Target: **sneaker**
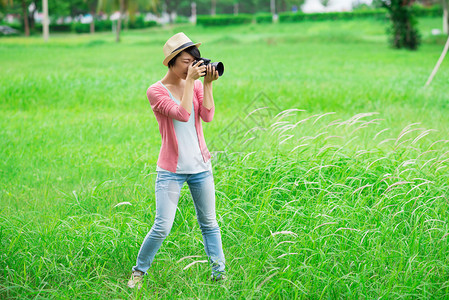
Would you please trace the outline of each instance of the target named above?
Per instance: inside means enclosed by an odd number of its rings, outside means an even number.
[[[214,276],[215,275],[211,275],[210,280],[214,282],[221,281],[225,281],[227,280],[227,276],[223,274],[221,274]]]
[[[128,282],[128,287],[130,288],[134,288],[137,284],[137,288],[140,289],[142,286],[143,277],[144,273],[140,271],[134,271],[133,270],[132,277]]]

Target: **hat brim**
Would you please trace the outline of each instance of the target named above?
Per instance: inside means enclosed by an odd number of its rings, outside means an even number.
[[[197,48],[201,45],[201,41],[200,43],[196,43],[192,45],[189,45],[180,49],[178,49],[174,52],[172,53],[164,59],[163,64],[166,66],[168,66],[168,62],[174,57],[181,52],[187,48],[191,47],[192,46],[196,46]]]

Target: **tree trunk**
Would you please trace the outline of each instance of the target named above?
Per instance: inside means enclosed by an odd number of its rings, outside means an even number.
[[[116,25],[116,42],[119,43],[120,41],[120,36],[121,20],[121,13],[120,16],[117,20]]]
[[[235,4],[234,2],[234,15],[238,15],[238,7],[239,5],[237,1]]]
[[[48,4],[48,0],[44,0],[42,1],[43,17],[42,23],[43,29],[43,37],[45,42],[47,42],[49,38],[49,23]]]
[[[191,13],[192,21],[195,25],[196,23],[196,2],[192,2],[191,5]]]
[[[216,0],[211,0],[211,14],[212,16],[216,15]]]
[[[92,7],[91,6],[90,13],[92,17],[92,22],[90,24],[90,32],[91,34],[95,33],[95,9]]]
[[[29,24],[30,28],[30,30],[34,31],[35,29],[35,21],[34,16],[37,11],[37,7],[35,5],[34,8],[32,12],[28,15]]]
[[[28,13],[27,6],[25,0],[23,0],[21,1],[22,9],[22,14],[24,22],[24,30],[25,36],[29,36],[30,35],[30,31],[28,17]]]
[[[120,6],[119,17],[117,21],[116,36],[116,41],[117,43],[120,42],[120,35],[121,27],[122,17],[124,9],[125,3],[124,5],[124,0],[120,0]]]
[[[443,8],[443,33],[447,35],[449,34],[449,14],[448,10],[449,6],[449,0],[442,0]]]

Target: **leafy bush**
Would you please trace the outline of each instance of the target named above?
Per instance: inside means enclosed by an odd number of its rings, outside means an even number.
[[[382,20],[388,20],[387,11],[385,8],[380,8],[378,9],[365,9],[355,10],[351,12],[333,12],[321,13],[285,12],[279,14],[279,21],[284,23],[289,22],[299,22],[309,20],[333,20],[358,19],[362,19],[372,18]],[[411,7],[411,12],[414,16],[421,17],[438,17],[442,15],[442,10],[441,6],[437,5],[430,7],[425,7],[416,5]]]
[[[335,12],[319,13],[287,12],[279,14],[279,22],[285,23],[288,22],[314,21],[327,20],[343,20],[363,18],[364,19],[369,18],[382,19],[380,20],[386,19],[386,9],[377,9],[375,10],[364,10],[348,12]]]
[[[412,12],[415,16],[420,17],[440,17],[443,15],[443,11],[441,6],[439,5],[435,5],[431,7],[425,7],[418,5],[414,5],[410,8],[412,8]]]
[[[66,23],[68,24],[50,24],[49,27],[50,32],[70,32],[71,30],[71,23]],[[42,32],[42,27],[43,27],[41,23],[36,23],[35,26],[35,31],[40,32]],[[22,27],[21,30],[23,30]]]
[[[190,22],[188,17],[178,15],[175,19],[174,22],[176,24],[183,24],[188,23]]]
[[[255,15],[256,24],[257,23],[272,23],[273,19],[273,18],[272,14],[268,13],[262,13]]]
[[[152,20],[148,21],[145,21],[145,26],[146,28],[153,27],[159,26],[158,25],[158,23],[156,21]]]
[[[197,25],[208,26],[225,26],[230,25],[247,24],[252,22],[253,20],[253,16],[248,14],[240,14],[238,15],[217,15],[213,16],[205,15],[198,15],[197,18]]]
[[[112,31],[112,21],[108,20],[96,20],[95,23],[95,31],[101,32],[108,31]],[[122,21],[122,29],[124,25]]]
[[[80,33],[89,33],[90,31],[90,24],[85,24],[77,22],[73,22],[71,25],[71,28],[73,32]]]
[[[135,20],[129,20],[128,24],[128,28],[133,29],[137,29],[146,27],[145,26],[145,21],[143,16],[138,16],[133,19]]]
[[[108,20],[95,20],[95,30],[96,32],[107,31],[111,31],[112,29],[112,21]],[[71,28],[73,32],[80,33],[89,33],[90,31],[90,24],[84,24],[76,22],[73,22]],[[125,25],[123,21],[121,24],[121,28],[123,29]]]

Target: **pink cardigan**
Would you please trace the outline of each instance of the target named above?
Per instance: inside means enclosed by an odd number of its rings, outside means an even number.
[[[165,87],[158,81],[150,86],[147,90],[147,96],[150,102],[154,114],[158,122],[162,141],[159,155],[157,163],[158,166],[171,172],[176,173],[176,169],[178,160],[178,144],[172,118],[184,122],[188,122],[190,115],[186,109],[171,99],[169,93]],[[193,109],[195,109],[195,126],[199,142],[200,149],[204,162],[207,162],[211,157],[204,138],[200,118],[205,122],[211,122],[214,115],[215,105],[210,109],[203,107],[203,83],[199,80],[195,80],[194,84],[193,103]]]

